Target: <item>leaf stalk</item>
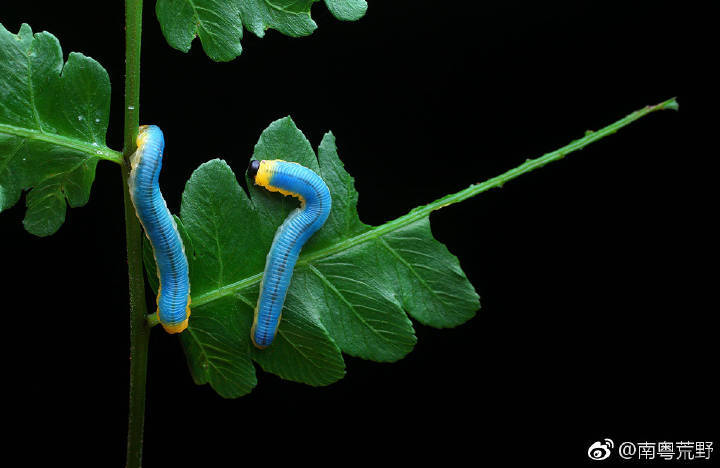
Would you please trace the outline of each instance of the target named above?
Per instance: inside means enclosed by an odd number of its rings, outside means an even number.
[[[458,192],[443,197],[423,206],[415,208],[405,215],[357,235],[327,248],[311,252],[300,256],[296,267],[310,264],[314,261],[340,252],[362,243],[379,237],[428,216],[432,212],[467,199],[493,188],[501,187],[507,182],[562,158],[610,135],[630,124],[651,113],[662,110],[678,110],[679,107],[675,97],[655,105],[645,107],[599,130],[586,132],[585,136],[570,143],[563,147],[534,159],[529,159],[524,163],[506,172],[481,183],[474,184]],[[261,281],[262,271],[254,275],[236,282],[219,287],[214,290],[192,298],[192,303],[196,307],[223,297],[232,295]],[[148,322],[152,327],[158,322],[152,316],[147,317]]]
[[[97,158],[114,162],[122,165],[123,157],[122,153],[103,146],[96,146],[70,138],[55,134],[45,133],[39,130],[21,128],[6,124],[0,124],[0,133],[18,136],[31,140],[46,142],[58,146],[79,151]]]

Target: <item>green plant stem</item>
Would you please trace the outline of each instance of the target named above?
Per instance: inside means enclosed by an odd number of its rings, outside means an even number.
[[[301,255],[297,263],[297,267],[309,264],[318,259],[324,258],[350,248],[358,244],[371,240],[428,216],[431,212],[467,199],[493,188],[500,187],[507,182],[541,167],[549,163],[563,158],[567,155],[583,148],[614,133],[620,129],[653,112],[667,109],[678,110],[677,100],[673,98],[656,105],[643,108],[597,131],[588,131],[585,136],[559,149],[534,159],[529,159],[524,163],[500,175],[481,183],[472,185],[456,193],[445,196],[431,203],[414,209],[405,215],[327,248]],[[205,294],[192,298],[192,304],[196,307],[224,296],[231,295],[250,286],[260,282],[263,273],[259,273],[231,284],[225,285]],[[148,325],[153,326],[157,324],[157,319],[152,315],[147,317]]]
[[[142,255],[142,231],[131,200],[127,183],[130,171],[129,159],[136,149],[136,140],[139,122],[140,62],[142,18],[142,0],[125,0],[126,24],[126,63],[125,86],[124,137],[122,176],[124,199],[124,207],[130,299],[130,364],[129,413],[126,468],[140,468],[142,460],[142,452],[145,409],[145,397],[148,351],[150,329],[145,319],[147,312]]]

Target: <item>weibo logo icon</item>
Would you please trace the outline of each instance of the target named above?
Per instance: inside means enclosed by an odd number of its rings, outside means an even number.
[[[614,444],[612,440],[607,438],[602,441],[598,441],[592,444],[588,449],[588,457],[592,460],[598,461],[607,459],[611,453],[610,449],[614,448]]]

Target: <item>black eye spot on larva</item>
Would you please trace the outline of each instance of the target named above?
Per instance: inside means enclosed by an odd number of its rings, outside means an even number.
[[[248,175],[254,182],[260,166],[260,162],[256,160],[252,160],[249,165],[248,170]]]

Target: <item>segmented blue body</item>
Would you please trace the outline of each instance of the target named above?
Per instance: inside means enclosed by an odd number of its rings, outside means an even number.
[[[159,175],[161,170],[164,145],[163,132],[156,126],[141,126],[137,141],[138,149],[131,159],[131,170],[128,182],[132,201],[139,219],[152,246],[157,267],[159,286],[157,301],[158,307],[158,320],[169,333],[179,333],[186,328],[189,314],[190,288],[188,273],[188,264],[183,245],[175,222],[168,209],[159,187]]]
[[[293,211],[278,229],[267,257],[262,283],[250,337],[257,348],[265,348],[272,343],[280,321],[283,307],[293,271],[303,245],[325,222],[331,210],[331,197],[327,185],[315,172],[299,164],[280,160],[251,162],[250,172],[256,184],[264,186],[269,190],[298,197],[301,203],[301,207]]]

